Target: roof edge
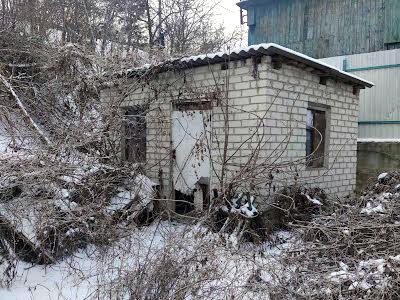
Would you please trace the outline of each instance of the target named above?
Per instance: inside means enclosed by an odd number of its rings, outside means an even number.
[[[242,0],[244,1],[237,2],[236,5],[240,7],[242,9],[247,9],[261,4],[265,4],[265,0]]]
[[[375,84],[369,81],[345,71],[343,71],[329,64],[320,61],[303,54],[281,46],[276,44],[272,44],[269,48],[277,54],[278,54],[288,58],[305,64],[315,69],[326,73],[326,76],[333,76],[338,77],[344,80],[348,80],[364,87],[372,88]]]
[[[168,71],[175,67],[179,69],[187,69],[212,64],[224,63],[230,61],[235,61],[250,58],[256,56],[272,56],[276,55],[280,57],[285,58],[289,61],[293,61],[319,71],[321,76],[328,77],[338,78],[347,83],[354,86],[358,86],[363,88],[367,87],[370,88],[374,86],[373,83],[362,78],[336,68],[326,63],[290,49],[273,43],[253,45],[244,48],[236,49],[231,51],[212,53],[188,57],[179,58],[170,60],[158,65],[148,66],[131,70],[128,72],[133,76],[145,73],[151,69],[156,69],[160,72]]]

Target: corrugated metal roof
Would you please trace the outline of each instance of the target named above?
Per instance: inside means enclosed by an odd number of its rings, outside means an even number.
[[[191,68],[205,65],[221,63],[229,61],[239,60],[249,58],[256,56],[278,56],[286,59],[290,61],[294,61],[319,71],[321,75],[333,78],[339,79],[350,84],[362,87],[371,87],[375,85],[373,83],[339,69],[303,54],[273,43],[263,43],[265,44],[254,45],[230,51],[213,53],[174,59],[157,66],[153,66],[149,65],[139,69],[129,70],[133,73],[148,70],[153,67],[158,67],[162,71],[168,70],[172,65],[181,68]]]

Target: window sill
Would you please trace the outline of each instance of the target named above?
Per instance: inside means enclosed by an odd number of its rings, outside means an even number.
[[[306,166],[306,170],[305,168],[306,171],[310,171],[317,170],[315,171],[322,170],[326,170],[330,169],[326,166],[318,167],[312,167]]]

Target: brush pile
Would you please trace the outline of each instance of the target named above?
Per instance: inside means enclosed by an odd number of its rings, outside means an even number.
[[[372,183],[358,200],[349,200],[332,203],[329,210],[323,211],[311,220],[307,221],[292,223],[291,227],[302,233],[299,243],[283,254],[282,261],[285,271],[275,277],[276,281],[280,284],[272,284],[273,294],[280,299],[399,299],[400,293],[400,172],[382,173],[376,181]]]

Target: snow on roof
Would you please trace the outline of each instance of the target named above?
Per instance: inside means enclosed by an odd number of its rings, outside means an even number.
[[[261,1],[256,1],[244,0],[240,0],[240,2],[237,2],[236,5],[243,9],[247,9],[253,5],[251,4],[254,4],[258,2],[263,2]]]
[[[328,77],[339,78],[348,83],[362,87],[371,87],[375,85],[371,82],[363,79],[359,77],[336,68],[328,64],[303,54],[277,44],[271,43],[264,43],[262,44],[254,45],[229,51],[211,53],[175,59],[165,62],[175,65],[186,65],[186,67],[195,67],[204,65],[213,64],[249,58],[253,56],[276,55],[280,56],[289,60],[296,61],[312,68],[321,71],[322,75]],[[130,70],[135,73],[140,70],[149,69],[150,65],[148,65],[141,68]]]
[[[349,78],[363,83],[363,86],[371,87],[375,85],[371,82],[349,73],[338,69],[333,66],[315,59],[303,54],[277,44],[271,43],[262,43],[264,44],[252,45],[247,47],[231,50],[233,51],[220,52],[187,57],[180,59],[181,62],[192,63],[198,63],[204,61],[222,59],[226,60],[228,58],[239,56],[247,59],[248,54],[253,55],[266,55],[277,54],[296,60],[298,60],[314,68],[320,66],[321,68],[330,70],[333,74],[338,73],[335,75],[342,75]]]

